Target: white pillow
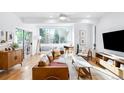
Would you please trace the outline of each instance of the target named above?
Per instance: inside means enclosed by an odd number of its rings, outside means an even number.
[[[45,54],[42,58],[41,56],[41,61],[48,62],[49,60],[47,56]]]
[[[113,61],[112,60],[108,60],[107,63],[111,65],[113,65]]]

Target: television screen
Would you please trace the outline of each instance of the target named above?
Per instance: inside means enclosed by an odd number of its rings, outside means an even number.
[[[115,31],[101,34],[103,35],[103,39],[104,49],[114,50],[117,51],[124,52],[124,30],[118,30],[120,31]]]

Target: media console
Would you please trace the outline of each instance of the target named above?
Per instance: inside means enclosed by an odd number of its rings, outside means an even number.
[[[15,49],[17,50],[9,51],[0,51],[0,69],[4,69],[7,70],[11,67],[17,64],[21,64],[22,66],[23,56],[23,50],[21,49]]]
[[[114,55],[101,52],[96,52],[96,63],[98,63],[112,72],[121,78],[124,79],[124,69],[119,68],[121,67],[121,64],[124,64],[124,59],[119,57],[120,56],[116,56]],[[113,64],[108,64],[108,60],[112,60],[113,62]],[[100,61],[100,59],[102,60],[104,61]]]

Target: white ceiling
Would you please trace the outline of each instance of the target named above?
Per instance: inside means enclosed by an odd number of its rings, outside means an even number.
[[[15,14],[25,23],[70,23],[81,22],[86,23],[84,22],[89,23],[93,23],[97,21],[104,15],[107,13],[103,12],[14,12],[14,14]],[[60,18],[58,17],[62,14],[63,14],[67,16],[67,19],[63,21],[58,19]]]

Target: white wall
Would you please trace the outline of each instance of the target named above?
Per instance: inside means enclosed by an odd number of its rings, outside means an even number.
[[[6,12],[0,12],[0,30],[7,32],[11,32],[15,32],[16,29],[14,28],[18,27],[22,27],[22,25],[23,25],[21,21],[17,16],[12,13]],[[0,45],[0,50],[1,50],[8,45],[7,44],[7,43]],[[15,33],[13,33],[13,34],[14,34]],[[14,41],[14,38],[13,39]]]
[[[7,12],[0,12],[0,30],[11,32],[13,32],[13,34],[15,34],[16,28],[20,28],[33,33],[32,40],[33,40],[32,44],[33,43],[32,53],[35,54],[36,50],[37,37],[37,33],[36,28],[34,24],[23,24],[21,20],[13,13]],[[0,49],[2,49],[8,45],[6,44],[5,43],[3,47],[3,44],[1,47],[0,45]]]
[[[86,44],[81,48],[85,47],[83,48],[92,48],[93,46],[93,25],[91,24],[77,23],[76,23],[74,27],[74,31],[75,45],[75,49],[77,46],[77,44],[80,44],[80,31],[86,31],[85,34],[85,38]]]
[[[118,13],[109,13],[104,16],[97,25],[96,28],[96,49],[97,51],[106,52],[114,54],[121,56],[124,56],[124,53],[120,52],[114,51],[105,50],[103,46],[103,44],[102,33],[116,31],[117,30],[124,29],[124,13],[116,12]]]
[[[12,13],[6,12],[0,12],[0,29],[4,31],[7,31],[14,32],[16,27],[22,27],[22,25],[23,25],[21,21],[17,16]]]

